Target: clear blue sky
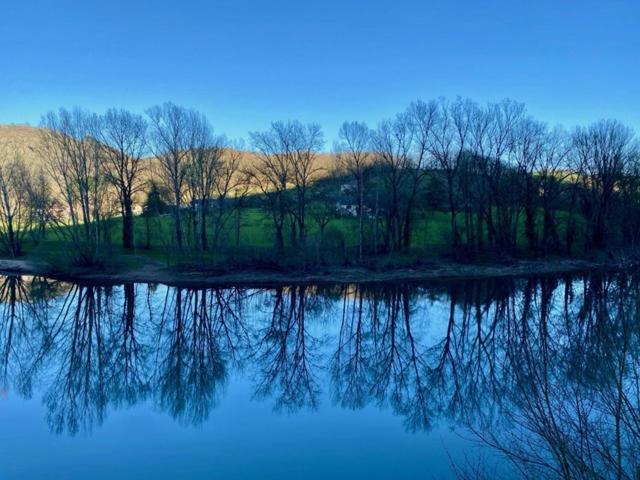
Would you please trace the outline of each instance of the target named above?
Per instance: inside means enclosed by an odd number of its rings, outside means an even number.
[[[0,123],[38,123],[42,112],[62,106],[80,106],[100,111],[112,105],[142,112],[149,105],[167,100],[197,108],[207,114],[216,129],[234,138],[246,137],[248,130],[265,129],[272,119],[318,121],[331,141],[341,121],[354,118],[374,124],[404,108],[412,99],[462,95],[482,102],[509,97],[526,103],[530,112],[542,120],[568,126],[613,116],[640,130],[640,2],[636,0],[440,1],[407,1],[211,0],[153,1],[127,0],[90,1],[50,0],[3,0],[0,10]]]

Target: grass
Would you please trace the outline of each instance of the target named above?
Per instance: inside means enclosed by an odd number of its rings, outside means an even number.
[[[110,240],[104,251],[106,261],[104,268],[115,271],[134,269],[150,261],[187,268],[228,270],[238,268],[248,268],[277,270],[322,265],[350,265],[357,258],[358,242],[358,220],[353,217],[339,217],[331,220],[325,230],[320,249],[320,228],[309,219],[307,247],[304,251],[291,245],[289,225],[285,226],[286,251],[277,257],[273,249],[275,234],[272,219],[267,211],[257,208],[245,208],[240,211],[240,243],[236,244],[236,217],[229,218],[220,236],[217,247],[213,248],[213,229],[209,229],[209,237],[212,248],[203,253],[183,253],[176,250],[173,240],[173,219],[170,214],[149,219],[151,248],[146,248],[146,220],[142,217],[136,217],[134,223],[134,235],[135,247],[131,252],[120,248],[122,235],[120,218],[112,219],[109,224]],[[365,264],[374,269],[389,268],[430,263],[449,253],[451,233],[449,213],[437,210],[418,211],[413,225],[412,248],[405,252],[368,257]],[[46,262],[61,270],[70,269],[70,246],[52,229],[37,246],[27,244],[26,253],[28,257]],[[524,234],[524,217],[521,216],[518,232],[518,245],[524,252],[526,245]],[[371,244],[373,236],[373,221],[366,221],[366,236]],[[559,212],[560,238],[564,235],[563,228],[566,213]],[[577,238],[582,238],[583,222],[579,221]],[[185,224],[185,235],[190,242],[191,233]],[[461,229],[463,219],[459,217]]]

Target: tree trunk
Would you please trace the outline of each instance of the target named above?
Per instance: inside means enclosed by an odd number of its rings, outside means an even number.
[[[130,198],[125,198],[123,204],[123,208],[122,241],[122,245],[124,249],[129,249],[133,248],[133,221],[132,202]]]
[[[179,201],[180,200],[176,199],[176,205],[174,205],[174,221],[175,225],[174,225],[176,241],[176,245],[179,250],[181,250],[183,246],[183,236],[181,220],[181,215]]]
[[[148,215],[145,215],[146,235],[146,248],[148,251],[151,247],[150,234],[150,220]]]
[[[358,201],[359,229],[359,261],[362,262],[363,258],[364,231],[364,224],[363,219],[364,211],[363,213],[364,203],[364,192],[363,183],[361,178],[359,178],[358,183],[359,197]]]
[[[528,204],[525,209],[525,234],[530,252],[536,253],[537,248],[537,242],[535,228],[535,213],[534,209],[532,205]]]
[[[378,226],[379,211],[378,196],[378,192],[376,192],[375,203],[375,207],[374,228],[374,255],[377,254],[378,250],[378,232],[379,224]]]
[[[478,208],[476,212],[476,234],[477,250],[482,251],[484,247],[484,220],[483,216],[484,214],[482,208]]]
[[[276,248],[278,252],[282,252],[284,249],[284,240],[283,231],[283,227],[280,223],[280,225],[276,225],[275,229],[276,231]]]
[[[291,243],[292,246],[295,247],[297,243],[297,230],[296,223],[295,219],[291,219],[290,223]]]
[[[412,218],[412,213],[413,207],[410,202],[407,207],[404,224],[404,227],[402,233],[402,245],[403,249],[407,250],[411,245]]]
[[[534,187],[530,178],[526,179],[524,203],[525,203],[525,234],[530,252],[536,253],[538,248],[536,231],[535,226],[535,216],[536,212],[534,198]],[[514,244],[517,241],[514,237]],[[517,220],[515,226],[517,230]]]
[[[237,249],[240,245],[240,239],[241,217],[241,212],[240,208],[236,205],[236,215],[235,236],[235,244]]]
[[[7,222],[7,238],[8,250],[12,257],[16,257],[17,256],[15,236],[13,225],[13,220],[11,216],[9,216]]]
[[[452,239],[452,244],[454,249],[458,248],[459,240],[459,236],[457,226],[456,215],[457,215],[454,197],[454,191],[453,180],[450,175],[447,176],[448,196],[450,212],[450,219]]]
[[[554,213],[549,206],[545,206],[544,214],[543,229],[543,241],[544,253],[545,255],[552,251],[557,250],[558,246],[558,235],[555,223],[555,218]]]
[[[565,246],[567,254],[571,254],[573,249],[574,238],[575,232],[575,222],[573,216],[574,215],[573,210],[573,204],[569,210],[567,217],[567,221],[565,239]]]
[[[207,213],[205,205],[206,199],[201,206],[200,235],[201,233],[201,246],[203,251],[206,251],[208,248],[208,241],[206,227],[206,221]]]

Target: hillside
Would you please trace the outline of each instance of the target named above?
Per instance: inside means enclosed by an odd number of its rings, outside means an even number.
[[[28,164],[37,167],[44,164],[44,160],[41,153],[42,149],[42,128],[25,125],[0,125],[0,149],[5,150],[11,153],[18,152]],[[317,165],[320,170],[319,177],[324,176],[335,164],[335,156],[327,153],[323,153],[318,156]],[[252,152],[243,152],[241,162],[241,169],[249,168],[252,163],[256,161]],[[152,163],[156,159],[149,156],[148,161]],[[150,168],[147,170],[157,172],[157,168]]]
[[[12,154],[19,153],[29,165],[39,166],[44,164],[40,153],[42,144],[41,133],[41,129],[39,128],[26,125],[0,125],[0,148]]]

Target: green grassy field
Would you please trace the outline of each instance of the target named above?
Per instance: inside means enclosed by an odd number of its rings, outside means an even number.
[[[215,246],[213,228],[209,228],[210,249],[205,253],[193,253],[193,248],[178,252],[173,244],[173,217],[167,214],[148,219],[150,248],[147,248],[147,220],[143,217],[136,217],[134,224],[135,249],[125,252],[121,247],[121,224],[119,218],[111,219],[108,228],[110,241],[105,243],[104,252],[110,268],[133,268],[150,260],[171,265],[213,266],[228,267],[285,268],[302,264],[351,264],[357,257],[358,235],[358,220],[353,217],[338,217],[331,220],[326,227],[321,242],[320,229],[312,220],[308,220],[308,237],[305,251],[291,247],[290,227],[285,228],[286,251],[276,258],[273,246],[275,234],[272,220],[267,211],[256,208],[241,209],[239,243],[236,238],[237,216],[229,216]],[[449,213],[435,210],[424,210],[417,212],[414,222],[412,245],[410,251],[368,258],[368,265],[382,268],[433,261],[451,252],[450,243],[451,234]],[[45,240],[36,245],[27,244],[26,253],[31,258],[43,260],[63,268],[74,256],[70,246],[60,236],[59,231],[48,231]],[[373,221],[366,221],[366,236],[369,249],[373,244]],[[518,242],[523,252],[526,245],[523,225],[520,225]],[[565,213],[560,212],[558,216],[561,238],[563,233]],[[192,241],[192,233],[185,220],[185,231],[187,243]],[[583,222],[579,221],[577,238],[582,238]],[[577,242],[577,251],[581,251],[581,243]]]

